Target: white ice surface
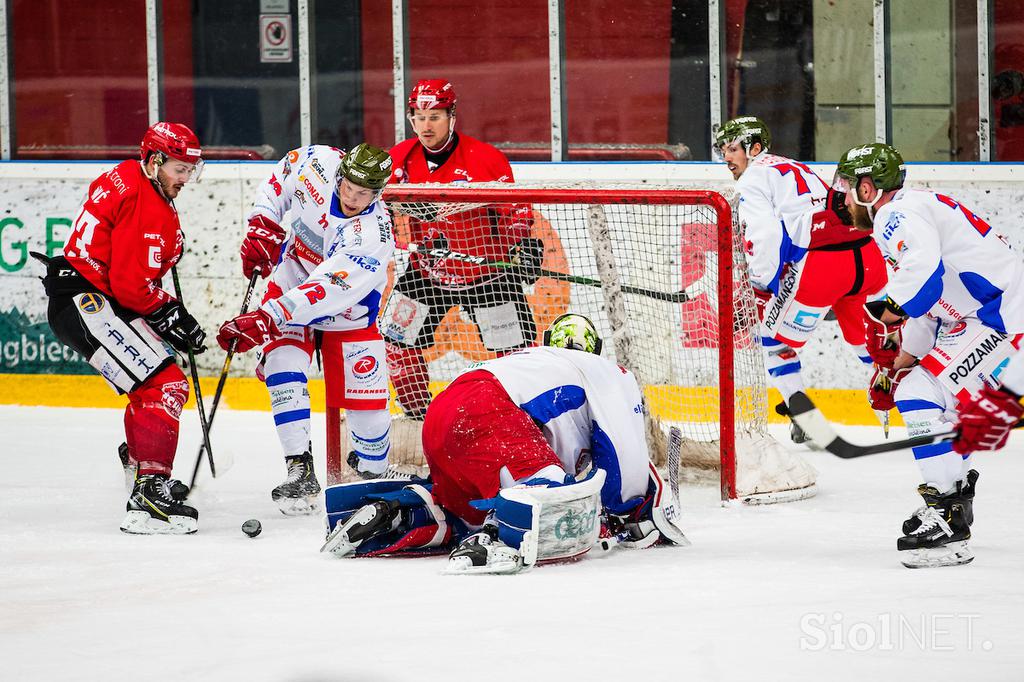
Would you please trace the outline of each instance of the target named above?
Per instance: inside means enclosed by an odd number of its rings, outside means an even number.
[[[317,552],[324,535],[320,518],[283,518],[268,493],[285,476],[269,413],[223,411],[216,417],[214,452],[233,455],[235,464],[214,482],[205,474],[193,497],[200,512],[200,532],[192,537],[134,537],[118,532],[126,496],[115,452],[122,435],[119,410],[0,407],[3,440],[0,468],[0,680],[242,680],[288,682],[443,680],[801,680],[1024,680],[1024,574],[1019,492],[1024,475],[1024,434],[1016,434],[1009,450],[975,456],[981,475],[972,548],[978,558],[969,566],[911,571],[900,566],[895,548],[900,523],[918,504],[916,467],[907,451],[844,462],[824,453],[804,453],[820,471],[817,499],[771,507],[720,507],[710,487],[684,490],[685,521],[692,548],[616,552],[517,576],[439,577],[443,558],[334,560]],[[199,438],[195,411],[186,413],[176,476],[187,479]],[[845,436],[863,443],[880,438],[879,428],[843,428]],[[261,520],[264,533],[254,540],[243,535],[239,525],[249,517]]]

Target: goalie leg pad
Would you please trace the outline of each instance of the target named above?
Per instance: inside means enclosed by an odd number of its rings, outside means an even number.
[[[578,558],[591,549],[597,540],[600,529],[598,521],[601,488],[605,480],[605,472],[595,467],[584,481],[567,485],[519,486],[501,490],[493,505],[498,526],[498,538],[506,544],[519,550],[524,568],[540,561],[560,561]]]
[[[330,552],[338,556],[377,556],[411,552],[426,554],[445,550],[455,535],[465,535],[465,525],[433,501],[429,485],[390,480],[351,483],[328,487],[325,493],[329,533],[321,552]],[[368,526],[376,526],[370,534],[353,538],[354,529]],[[387,511],[390,518],[377,517]]]

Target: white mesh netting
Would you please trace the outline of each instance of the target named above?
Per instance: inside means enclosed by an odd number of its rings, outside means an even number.
[[[506,195],[493,202],[495,185],[472,185],[463,190],[424,186],[393,191],[384,197],[395,215],[396,254],[388,300],[382,307],[381,328],[390,344],[389,363],[395,394],[393,411],[415,415],[467,364],[491,358],[516,346],[540,343],[542,332],[556,316],[568,311],[585,314],[596,324],[605,341],[603,355],[632,370],[643,387],[649,413],[649,445],[658,466],[663,466],[667,429],[674,424],[684,432],[681,478],[691,481],[718,481],[723,459],[736,458],[735,496],[757,502],[804,497],[813,492],[814,470],[768,436],[765,373],[757,338],[753,293],[745,277],[741,238],[732,238],[733,279],[732,372],[724,371],[719,352],[719,275],[718,216],[714,206],[694,204],[696,192],[677,192],[668,199],[663,187],[608,192],[608,188],[578,187],[551,193],[549,188],[497,185]],[[416,420],[398,416],[392,436],[392,457],[401,463],[422,463]],[[723,439],[719,411],[720,386],[734,395],[734,430]],[[530,247],[543,257],[540,269],[481,265],[481,260],[511,264],[510,249],[520,243],[520,263],[528,263]]]

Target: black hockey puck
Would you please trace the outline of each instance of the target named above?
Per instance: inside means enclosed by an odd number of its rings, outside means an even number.
[[[251,538],[255,538],[261,533],[262,527],[260,522],[255,519],[246,520],[242,525],[242,531]]]

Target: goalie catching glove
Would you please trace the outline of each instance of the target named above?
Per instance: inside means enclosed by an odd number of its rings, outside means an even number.
[[[249,219],[248,230],[240,249],[243,273],[246,278],[251,278],[253,272],[258,272],[264,279],[270,274],[274,265],[279,260],[282,246],[285,239],[285,232],[283,228],[273,221],[257,214]]]
[[[901,349],[902,343],[902,329],[906,319],[906,315],[901,308],[889,299],[869,302],[864,305],[866,330],[865,344],[868,353],[877,366],[891,369]],[[882,321],[886,311],[900,317],[899,321],[887,322]]]
[[[166,303],[144,318],[156,333],[176,350],[183,353],[192,352],[199,354],[205,351],[204,343],[206,335],[195,318],[189,314],[183,305],[179,301],[173,300]]]
[[[240,315],[222,325],[217,336],[217,342],[224,351],[231,351],[231,342],[236,341],[235,352],[243,353],[257,346],[261,346],[281,334],[268,312],[258,309],[251,312]]]
[[[953,443],[953,448],[957,453],[965,455],[975,451],[998,450],[1005,446],[1011,430],[1015,428],[1024,413],[1024,408],[1018,396],[1004,388],[995,389],[985,386],[977,397],[966,403],[961,409],[959,417],[958,434]]]

